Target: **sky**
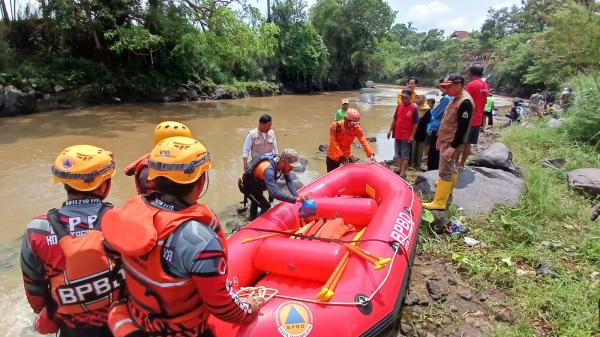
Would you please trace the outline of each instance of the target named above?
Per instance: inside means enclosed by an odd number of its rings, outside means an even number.
[[[463,30],[470,31],[479,29],[487,16],[487,12],[490,7],[499,8],[510,6],[514,4],[520,5],[521,0],[414,0],[410,1],[406,0],[384,0],[390,5],[393,10],[397,12],[396,19],[396,23],[406,23],[410,21],[420,31],[426,31],[433,28],[442,28],[448,36],[455,30]],[[267,0],[245,0],[250,4],[258,7],[266,17]],[[17,8],[24,6],[28,2],[36,4],[36,0],[17,0]],[[305,0],[309,7],[313,5],[316,0]]]
[[[490,7],[499,8],[510,6],[514,4],[520,5],[520,0],[414,0],[410,1],[404,0],[385,0],[397,14],[396,19],[396,23],[406,23],[410,21],[420,31],[425,31],[434,28],[442,28],[448,35],[455,30],[461,30],[472,31],[480,28],[487,16],[487,12]],[[259,7],[266,17],[266,0],[248,0],[249,3]],[[306,0],[309,7],[315,3],[315,0]]]

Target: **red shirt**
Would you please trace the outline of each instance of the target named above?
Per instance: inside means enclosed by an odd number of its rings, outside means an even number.
[[[417,109],[414,104],[405,105],[399,104],[396,109],[395,115],[394,138],[398,140],[409,140],[413,132],[414,128],[416,128],[418,123],[418,118]]]
[[[470,125],[476,127],[482,126],[483,121],[484,109],[486,104],[489,88],[486,82],[480,79],[471,81],[464,87],[473,99],[474,103],[474,110],[473,115],[471,119]]]

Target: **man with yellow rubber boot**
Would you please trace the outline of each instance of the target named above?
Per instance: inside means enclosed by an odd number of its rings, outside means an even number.
[[[154,191],[153,184],[152,182],[148,180],[148,152],[127,166],[124,171],[127,176],[134,176],[136,187],[138,194],[146,194]],[[179,136],[188,137],[192,137],[191,131],[185,124],[174,121],[165,121],[156,125],[154,132],[154,145],[158,144],[161,140],[171,137]]]
[[[436,183],[434,201],[427,203],[423,203],[423,207],[432,210],[442,210],[446,209],[448,200],[458,180],[458,172],[454,158],[459,155],[465,143],[468,134],[470,121],[474,108],[474,104],[470,95],[464,88],[464,78],[459,74],[449,74],[440,85],[446,89],[448,95],[455,98],[448,106],[442,119],[438,134],[438,138],[436,146],[440,153],[439,170],[439,179]]]
[[[108,322],[115,337],[162,336],[196,336],[209,337],[214,336],[207,323],[209,316],[213,315],[222,320],[234,323],[244,323],[256,318],[259,308],[253,300],[243,301],[234,294],[227,273],[227,254],[226,245],[218,219],[211,209],[196,202],[208,184],[208,172],[211,167],[210,155],[205,147],[197,140],[187,137],[173,137],[162,140],[154,148],[148,158],[148,179],[154,183],[155,193],[134,196],[127,201],[123,207],[107,212],[102,222],[102,229],[110,246],[121,254],[126,275],[128,300],[112,307]]]
[[[34,324],[35,330],[43,334],[55,333],[59,330],[59,337],[108,337],[112,336],[107,325],[107,319],[110,305],[119,299],[124,278],[119,257],[105,250],[104,239],[99,224],[102,217],[113,206],[103,202],[111,188],[111,179],[115,173],[115,164],[109,151],[90,145],[76,145],[64,149],[57,157],[52,168],[54,183],[62,183],[68,197],[59,209],[52,209],[46,214],[34,218],[27,227],[21,251],[21,266],[27,299],[34,312],[38,314]]]

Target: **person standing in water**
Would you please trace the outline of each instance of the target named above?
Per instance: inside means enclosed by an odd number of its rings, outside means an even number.
[[[251,200],[250,209],[250,220],[254,220],[259,215],[263,214],[270,209],[271,205],[269,201],[264,196],[264,191],[267,190],[271,199],[276,199],[284,202],[293,203],[304,200],[297,193],[297,189],[290,173],[295,168],[300,166],[298,153],[292,149],[285,149],[280,156],[274,155],[265,155],[253,159],[238,181],[238,186],[241,192]],[[284,176],[290,195],[280,192],[276,182],[281,173]],[[260,207],[260,213],[257,212]]]
[[[327,150],[326,164],[327,166],[327,173],[339,167],[340,165],[348,163],[351,156],[351,147],[354,139],[358,139],[365,151],[366,155],[371,162],[375,162],[374,153],[367,141],[360,125],[360,114],[358,110],[351,108],[346,111],[345,116],[343,120],[333,122],[330,127],[330,141]]]
[[[345,114],[348,109],[349,105],[349,101],[348,99],[344,99],[343,98],[341,107],[337,110],[334,117],[334,121],[338,121],[344,119]]]
[[[21,266],[27,299],[32,309],[38,316],[34,324],[35,329],[42,334],[56,333],[60,329],[59,337],[112,337],[107,324],[108,313],[110,305],[119,300],[124,279],[120,259],[105,249],[103,236],[99,224],[106,211],[113,206],[102,201],[108,196],[111,186],[111,180],[115,173],[115,165],[111,153],[101,148],[89,145],[76,145],[64,149],[57,157],[52,168],[53,179],[55,183],[62,183],[65,190],[67,199],[59,209],[52,209],[48,213],[34,218],[27,227],[21,251]]]

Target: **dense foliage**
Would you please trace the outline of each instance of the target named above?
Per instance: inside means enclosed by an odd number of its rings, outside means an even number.
[[[265,81],[279,83],[297,90],[307,90],[358,87],[367,80],[393,82],[415,76],[430,84],[449,72],[464,71],[469,63],[483,63],[492,86],[524,93],[538,87],[557,88],[574,75],[600,70],[600,62],[596,54],[600,47],[600,19],[597,2],[580,0],[529,0],[516,7],[489,10],[487,18],[479,31],[473,31],[467,39],[455,39],[439,28],[420,33],[411,23],[395,23],[396,15],[385,0],[319,0],[308,10],[303,0],[273,0],[270,19],[262,17],[258,9],[240,0],[185,0],[181,1],[99,0],[40,0],[38,10],[21,12],[18,20],[8,20],[10,14],[3,15],[5,24],[0,29],[0,84],[12,84],[24,90],[51,92],[58,86],[70,88],[91,86],[90,91],[109,95],[118,90],[138,94],[158,91],[192,82],[204,86]]]

